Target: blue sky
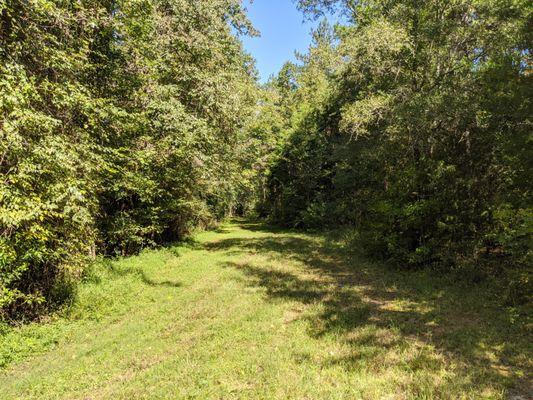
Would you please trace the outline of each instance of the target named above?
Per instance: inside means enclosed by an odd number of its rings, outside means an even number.
[[[295,60],[294,54],[295,50],[305,53],[311,41],[311,31],[313,27],[317,26],[318,22],[304,22],[302,13],[298,11],[292,0],[254,0],[251,5],[249,0],[245,0],[249,17],[254,25],[261,33],[261,37],[255,38],[244,37],[243,40],[246,50],[251,53],[257,61],[257,66],[262,82],[266,82],[271,74],[276,74],[287,60]]]

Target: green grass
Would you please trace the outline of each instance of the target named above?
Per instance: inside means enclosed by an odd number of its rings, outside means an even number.
[[[0,335],[0,399],[429,399],[528,398],[531,394],[528,384],[531,377],[531,337],[526,325],[509,310],[498,306],[497,297],[485,286],[465,287],[422,272],[399,272],[365,260],[330,237],[269,229],[262,225],[236,221],[216,231],[199,234],[192,243],[145,252],[138,256],[96,265],[90,279],[81,285],[75,303],[66,311],[46,321],[15,328],[4,328]]]

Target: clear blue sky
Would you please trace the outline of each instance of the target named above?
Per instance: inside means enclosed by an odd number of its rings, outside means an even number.
[[[311,42],[311,31],[313,27],[317,26],[319,22],[304,22],[302,13],[298,11],[292,0],[254,0],[251,5],[249,0],[244,0],[248,10],[248,15],[254,25],[261,33],[261,37],[255,38],[243,37],[245,49],[257,60],[257,66],[262,82],[266,82],[271,74],[276,74],[284,63],[289,60],[295,61],[294,51],[305,52]]]

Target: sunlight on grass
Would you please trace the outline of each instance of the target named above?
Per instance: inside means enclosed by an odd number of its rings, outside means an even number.
[[[400,273],[368,262],[325,236],[270,230],[263,226],[236,222],[213,232],[200,233],[192,243],[144,252],[139,256],[96,265],[69,309],[45,322],[16,328],[4,327],[0,339],[0,362],[4,369],[0,374],[1,399],[67,398],[72,399],[196,398],[201,399],[464,399],[473,398],[502,399],[513,393],[527,393],[527,378],[531,370],[529,338],[524,327],[509,324],[502,310],[487,302],[480,304],[478,289],[468,291],[418,272]]]

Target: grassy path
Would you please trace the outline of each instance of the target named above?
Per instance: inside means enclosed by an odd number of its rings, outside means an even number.
[[[467,290],[420,273],[399,273],[368,262],[344,250],[337,242],[323,236],[271,230],[263,226],[249,223],[232,223],[214,232],[202,233],[191,243],[145,253],[97,267],[90,280],[81,286],[79,295],[68,316],[57,317],[49,322],[8,330],[0,334],[0,399],[436,399],[487,398],[502,399],[517,395],[528,399],[528,373],[531,369],[531,338],[524,327],[512,323],[512,314],[487,301],[487,289],[482,287]]]

